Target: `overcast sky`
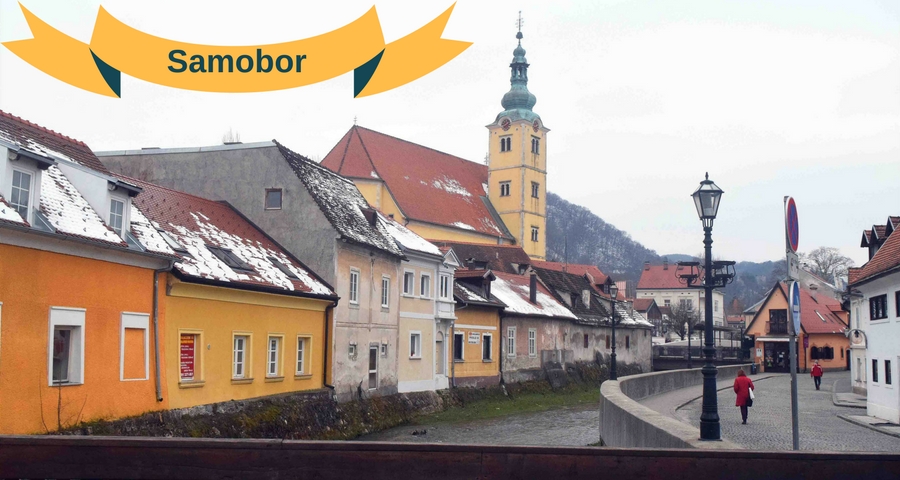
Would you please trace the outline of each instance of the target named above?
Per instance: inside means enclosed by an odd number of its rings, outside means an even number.
[[[702,228],[689,197],[706,171],[725,192],[714,231],[714,255],[726,259],[760,261],[784,258],[783,195],[793,195],[798,203],[801,251],[825,245],[837,247],[860,264],[867,259],[859,244],[862,230],[900,213],[900,2],[893,0],[666,1],[486,2],[459,0],[443,37],[475,43],[455,60],[411,84],[372,97],[352,99],[352,73],[315,85],[283,91],[252,94],[221,94],[194,92],[149,84],[123,74],[120,100],[78,90],[36,70],[4,48],[0,48],[0,109],[84,141],[96,151],[148,147],[215,146],[230,127],[246,142],[277,139],[296,151],[321,160],[357,118],[360,125],[475,161],[483,161],[487,148],[487,126],[500,111],[500,98],[508,89],[517,10],[522,9],[531,90],[538,98],[535,110],[551,130],[548,140],[548,189],[586,207],[656,252],[697,254],[702,248]],[[21,0],[38,17],[76,39],[89,42],[99,4],[127,25],[157,36],[193,43],[229,45],[254,45],[302,39],[338,28],[366,13],[374,1],[317,2],[49,1]],[[440,14],[451,2],[378,2],[374,2],[388,43],[411,32]],[[31,37],[16,0],[0,0],[0,41]]]

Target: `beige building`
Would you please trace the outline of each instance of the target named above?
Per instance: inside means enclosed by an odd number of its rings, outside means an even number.
[[[636,289],[636,299],[652,298],[660,308],[667,307],[673,309],[679,306],[696,313],[697,322],[703,322],[705,318],[705,294],[702,288],[690,288],[680,281],[677,274],[682,272],[676,264],[669,264],[667,260],[661,265],[651,265],[646,262]],[[725,297],[723,292],[719,290],[713,290],[713,322],[715,326],[725,326]]]

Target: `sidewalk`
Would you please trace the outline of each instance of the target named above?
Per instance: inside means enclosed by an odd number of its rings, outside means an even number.
[[[883,419],[862,414],[839,414],[838,417],[851,423],[877,431],[884,434],[900,438],[900,425],[889,422]],[[866,409],[866,397],[850,392],[851,388],[850,379],[839,379],[834,382],[833,391],[833,401],[834,405],[838,406],[858,408]]]
[[[703,384],[647,397],[639,401],[639,403],[653,410],[671,417],[677,419],[676,410],[697,399],[702,398],[703,388]],[[716,387],[717,391],[733,390],[734,378],[733,378],[719,379]],[[771,377],[773,374],[760,373],[760,374],[749,376],[754,382]]]
[[[832,398],[833,404],[837,406],[857,408],[866,408],[866,397],[853,393],[852,392],[851,383],[849,378],[842,378],[834,381],[832,388]]]

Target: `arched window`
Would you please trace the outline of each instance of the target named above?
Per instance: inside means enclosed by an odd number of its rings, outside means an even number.
[[[811,347],[810,352],[810,358],[814,360],[817,360],[821,358],[820,350],[819,347]]]

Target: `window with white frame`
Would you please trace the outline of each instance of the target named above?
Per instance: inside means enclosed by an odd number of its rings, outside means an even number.
[[[539,227],[537,226],[532,226],[531,229],[531,241],[534,242],[538,242],[539,240]]]
[[[179,355],[180,359],[179,366],[179,378],[180,382],[189,382],[202,381],[203,377],[202,373],[201,356],[202,334],[198,331],[179,331]]]
[[[382,279],[381,304],[382,308],[389,308],[390,294],[390,276],[383,276]]]
[[[411,331],[410,334],[410,351],[409,358],[421,358],[422,351],[421,350],[421,332],[417,331]]]
[[[511,136],[505,136],[500,138],[500,151],[503,152],[507,152],[511,150]]]
[[[420,278],[420,297],[430,298],[432,295],[430,279],[431,279],[431,276],[423,273]]]
[[[492,361],[492,334],[488,333],[484,333],[482,336],[482,361]]]
[[[691,299],[679,299],[679,304],[680,308],[688,311],[692,311],[693,309],[693,300]]]
[[[267,344],[267,366],[266,375],[269,377],[276,377],[281,376],[280,373],[281,337],[275,336],[269,336]]]
[[[884,373],[884,381],[885,385],[892,385],[892,375],[891,360],[885,360],[884,363],[885,370]]]
[[[536,137],[532,137],[531,146],[531,152],[534,154],[539,154],[540,152],[540,139]]]
[[[17,169],[13,169],[11,195],[9,201],[10,205],[21,215],[23,219],[28,219],[27,215],[29,206],[31,203],[32,181],[33,177],[31,173],[25,172]]]
[[[531,328],[528,332],[528,354],[532,357],[536,356],[536,329]]]
[[[507,356],[516,356],[516,327],[508,327],[507,334]]]
[[[869,301],[870,305],[870,320],[875,320],[884,319],[888,317],[887,308],[887,294],[871,297]]]
[[[50,330],[51,334],[48,347],[49,385],[65,385],[82,384],[84,380],[84,348],[85,310],[59,307],[51,307],[50,316]]]
[[[531,182],[531,196],[534,198],[539,198],[540,186],[538,182]]]
[[[874,383],[878,383],[879,379],[878,372],[878,360],[876,359],[872,359],[872,382]]]
[[[451,299],[451,277],[447,275],[441,275],[440,280],[440,298],[446,300]]]
[[[404,272],[403,290],[403,294],[409,296],[414,295],[414,291],[415,273],[411,271]]]
[[[306,357],[308,350],[309,338],[307,337],[297,336],[297,345],[296,366],[295,375],[299,376],[309,374],[308,362],[306,361]]]
[[[247,378],[247,353],[249,346],[249,336],[245,335],[235,335],[233,339],[233,379],[243,379]]]
[[[352,304],[359,304],[359,284],[360,274],[359,269],[351,268],[350,274],[349,297],[349,302]]]
[[[270,188],[265,190],[265,210],[280,210],[282,207],[282,188]]]
[[[500,195],[501,197],[510,196],[510,181],[504,181],[500,182]]]
[[[120,329],[120,381],[135,380],[147,380],[149,376],[149,315],[137,313],[122,313]]]
[[[113,198],[110,203],[109,221],[109,225],[119,236],[123,236],[124,212],[125,203],[123,201]]]

